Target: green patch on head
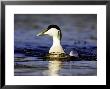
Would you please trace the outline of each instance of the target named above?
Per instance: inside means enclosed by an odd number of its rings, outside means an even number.
[[[62,34],[60,30],[58,32],[58,39],[61,40],[62,36]]]

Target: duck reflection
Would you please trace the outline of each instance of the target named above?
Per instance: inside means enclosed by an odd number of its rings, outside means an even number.
[[[61,61],[60,61],[54,60],[56,61],[49,61],[48,68],[48,75],[51,76],[59,76],[59,72],[61,67]]]
[[[60,59],[56,58],[50,58],[52,59],[48,58],[46,59],[48,62],[47,68],[49,68],[43,72],[43,75],[46,76],[59,76],[60,68],[61,70],[62,61]]]

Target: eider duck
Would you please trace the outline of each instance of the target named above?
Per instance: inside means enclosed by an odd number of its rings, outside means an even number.
[[[65,53],[61,45],[61,41],[62,35],[60,28],[56,25],[49,25],[48,28],[45,29],[41,32],[37,34],[37,36],[48,35],[52,37],[53,37],[53,43],[49,51],[49,54],[45,56],[48,58],[53,60],[54,59],[58,59],[56,60],[63,59],[67,59],[73,56],[72,52],[73,53],[71,50],[70,55]]]

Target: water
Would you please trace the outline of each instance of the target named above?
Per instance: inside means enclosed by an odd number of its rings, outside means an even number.
[[[67,62],[53,61],[36,61],[38,60],[34,61],[30,60],[28,61],[20,62],[16,62],[15,73],[16,76],[59,76],[57,75],[62,76],[95,76],[97,71],[96,68],[96,61],[71,61]]]
[[[48,15],[20,15],[15,14],[14,19],[15,19],[14,23],[15,21],[14,42],[14,75],[17,76],[96,76],[97,74],[97,27],[97,16],[95,15]],[[72,52],[73,50],[74,54],[78,54],[78,57],[76,58],[72,58],[68,61],[53,61],[45,60],[44,57],[48,52],[52,44],[52,41],[51,37],[47,36],[37,37],[36,34],[40,32],[50,24],[55,24],[59,26],[61,28],[63,36],[61,42],[64,49],[67,54],[69,54],[71,50]]]

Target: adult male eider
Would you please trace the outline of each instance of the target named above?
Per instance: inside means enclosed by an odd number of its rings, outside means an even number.
[[[61,45],[61,41],[62,35],[60,28],[56,25],[49,25],[47,29],[45,29],[41,32],[38,34],[36,35],[39,36],[44,35],[48,35],[53,37],[53,44],[49,51],[49,54],[45,57],[52,58],[64,59],[67,58],[65,59],[72,57],[70,56],[74,56],[71,51],[70,55],[66,54],[63,49]]]

